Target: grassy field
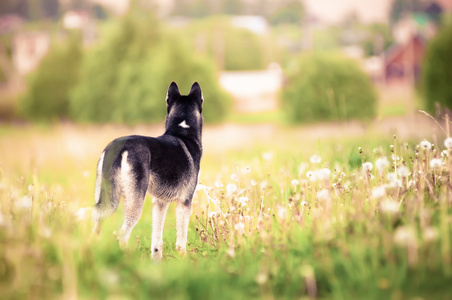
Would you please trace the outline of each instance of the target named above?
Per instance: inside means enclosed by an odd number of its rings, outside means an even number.
[[[325,299],[452,299],[452,277],[451,254],[452,220],[451,181],[452,159],[444,142],[447,133],[404,141],[397,137],[368,134],[358,137],[312,138],[304,139],[293,129],[276,129],[276,139],[251,142],[241,149],[218,145],[210,145],[206,134],[200,186],[194,200],[194,209],[189,228],[188,256],[180,257],[175,250],[176,239],[174,205],[170,206],[164,233],[164,260],[158,264],[150,260],[151,202],[147,199],[142,218],[134,230],[127,251],[120,250],[115,235],[122,222],[122,209],[105,221],[101,235],[91,239],[91,208],[93,201],[96,162],[104,146],[114,137],[127,134],[158,134],[162,128],[58,125],[54,127],[0,126],[0,294],[2,299]]]

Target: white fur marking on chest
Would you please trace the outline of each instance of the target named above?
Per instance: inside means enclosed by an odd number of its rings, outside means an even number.
[[[178,126],[179,126],[183,128],[187,128],[187,129],[191,127],[186,123],[186,120],[182,121]]]

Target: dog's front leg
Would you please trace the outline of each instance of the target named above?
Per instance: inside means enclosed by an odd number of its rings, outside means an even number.
[[[192,210],[192,200],[186,200],[185,202],[179,201],[177,202],[176,213],[176,222],[177,234],[176,249],[180,254],[185,255],[186,251],[187,236],[188,226],[189,221]]]
[[[163,228],[166,215],[167,209],[169,205],[169,202],[164,202],[157,199],[153,199],[152,230],[152,239],[151,244],[152,258],[159,261],[162,257],[163,249]]]

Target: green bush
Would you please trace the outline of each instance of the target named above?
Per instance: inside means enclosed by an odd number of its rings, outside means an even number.
[[[67,41],[52,44],[50,51],[42,60],[38,68],[27,78],[28,88],[26,92],[21,98],[19,102],[19,113],[26,118],[36,121],[53,121],[68,117],[69,111],[69,101],[68,94],[70,89],[77,84],[79,68],[82,58],[82,52],[80,38],[75,34],[69,36]]]
[[[376,93],[368,77],[360,68],[356,62],[336,55],[320,54],[311,54],[301,57],[291,70],[286,70],[287,82],[281,93],[281,99],[283,108],[291,122],[303,122],[324,121],[358,119],[363,120],[369,119],[375,116],[377,100]]]
[[[426,103],[426,110],[431,113],[435,113],[436,102],[445,108],[452,109],[452,26],[450,26],[442,29],[430,43],[427,50],[423,65],[422,84],[424,94]]]
[[[201,59],[193,54],[193,49],[177,39],[160,27],[156,19],[138,15],[132,14],[112,26],[102,43],[87,53],[82,65],[79,84],[72,91],[70,97],[70,104],[72,116],[75,120],[86,122],[119,122],[123,123],[154,122],[163,120],[166,113],[165,95],[171,81],[176,81],[179,85],[181,93],[188,93],[190,86],[194,81],[198,81],[202,88],[205,100],[204,113],[206,121],[219,121],[226,115],[229,104],[229,97],[220,89],[212,62]]]

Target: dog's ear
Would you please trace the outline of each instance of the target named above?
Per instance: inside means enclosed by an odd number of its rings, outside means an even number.
[[[199,84],[197,83],[199,82],[194,82],[191,88],[189,95],[190,96],[194,99],[199,101],[202,106],[204,100],[203,98],[203,95]]]
[[[180,97],[180,93],[177,84],[174,82],[172,82],[169,87],[167,93],[166,101],[167,105],[170,105],[172,102]]]

